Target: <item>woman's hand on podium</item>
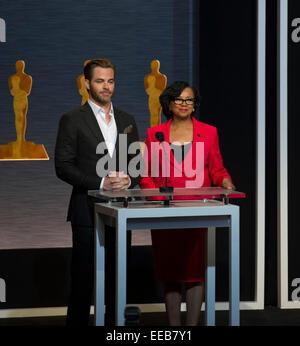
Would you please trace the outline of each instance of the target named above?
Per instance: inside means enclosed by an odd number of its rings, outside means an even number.
[[[227,189],[231,190],[235,190],[236,188],[232,182],[229,178],[224,178],[222,182],[222,186]]]

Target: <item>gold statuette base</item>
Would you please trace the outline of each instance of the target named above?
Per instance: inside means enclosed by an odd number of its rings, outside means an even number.
[[[20,143],[16,142],[11,142],[6,145],[0,145],[0,161],[19,160],[49,160],[48,155],[44,147],[44,145],[26,141]]]

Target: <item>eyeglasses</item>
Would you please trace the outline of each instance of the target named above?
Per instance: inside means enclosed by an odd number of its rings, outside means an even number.
[[[184,102],[188,105],[193,105],[195,100],[194,98],[184,99],[179,98],[175,98],[174,101],[175,104],[178,105],[183,105],[184,103]]]

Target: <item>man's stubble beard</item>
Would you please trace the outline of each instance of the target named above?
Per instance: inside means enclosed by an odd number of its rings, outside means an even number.
[[[96,91],[95,91],[91,86],[89,91],[92,98],[99,103],[103,105],[106,105],[110,103],[111,101],[111,99],[113,95],[113,92],[109,97],[105,99],[98,95]]]

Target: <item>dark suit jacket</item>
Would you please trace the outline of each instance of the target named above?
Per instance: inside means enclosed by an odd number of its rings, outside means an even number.
[[[100,158],[108,154],[96,154],[96,149],[99,143],[104,142],[104,138],[94,114],[88,103],[86,104],[71,111],[63,115],[60,121],[57,138],[55,152],[55,167],[57,176],[64,181],[72,185],[73,189],[69,205],[67,220],[78,226],[93,226],[94,220],[94,202],[100,201],[87,196],[87,191],[99,189],[102,178],[97,175],[96,168],[97,163]],[[127,135],[127,145],[133,142],[139,141],[137,126],[133,117],[129,114],[118,109],[114,105],[114,114],[118,133],[114,155],[116,155],[117,160],[117,165],[116,170],[118,170],[119,146],[119,135],[125,132]],[[131,177],[131,188],[139,182],[139,178]],[[135,155],[126,154],[128,163]]]

